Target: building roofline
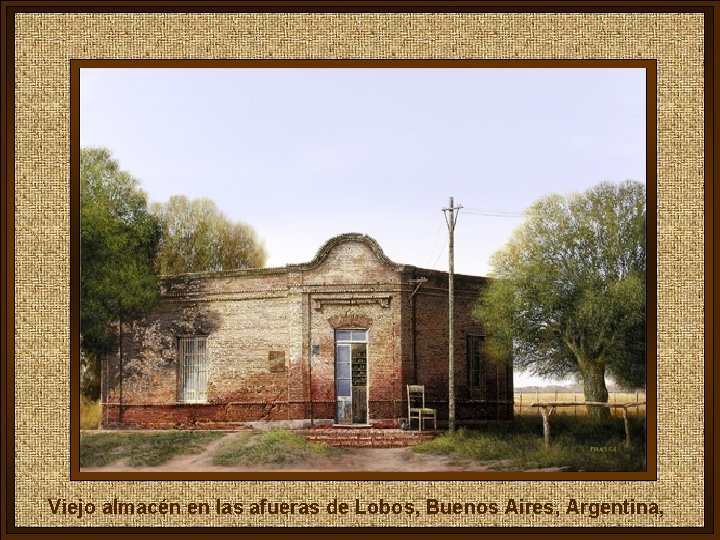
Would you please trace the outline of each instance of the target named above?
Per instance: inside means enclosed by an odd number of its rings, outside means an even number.
[[[447,276],[449,272],[442,270],[430,269],[418,267],[407,267],[409,268],[413,268],[417,274],[422,274],[424,273],[438,275]],[[492,278],[486,276],[482,276],[470,274],[466,274],[454,273],[454,277],[458,279],[466,279],[477,280],[477,279],[490,281]]]
[[[185,279],[192,278],[205,278],[247,276],[251,276],[274,275],[286,273],[287,267],[272,267],[266,268],[262,268],[243,268],[214,271],[207,271],[160,276],[161,280]]]
[[[284,274],[294,271],[312,270],[318,267],[326,260],[333,249],[342,244],[350,242],[359,242],[368,246],[375,255],[383,264],[396,271],[413,271],[417,273],[425,273],[437,275],[448,275],[446,271],[429,269],[397,263],[388,258],[376,240],[366,234],[350,232],[338,235],[331,238],[322,245],[312,260],[308,262],[289,264],[283,267],[255,268],[244,268],[216,271],[209,271],[161,276],[161,280],[166,281],[200,278],[249,277]],[[465,274],[454,274],[461,279],[490,279],[485,277]]]

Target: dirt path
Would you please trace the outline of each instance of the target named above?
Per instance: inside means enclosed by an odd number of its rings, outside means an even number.
[[[209,443],[203,452],[199,454],[177,456],[164,465],[157,466],[129,467],[126,459],[101,467],[92,467],[82,468],[83,472],[169,471],[167,472],[230,471],[379,471],[389,472],[480,471],[491,470],[488,463],[477,462],[470,460],[459,460],[443,456],[413,453],[412,448],[366,448],[348,449],[340,455],[332,456],[314,456],[306,461],[287,464],[272,465],[232,466],[217,466],[212,464],[212,454],[218,446],[240,436],[239,432],[230,434],[222,438]]]

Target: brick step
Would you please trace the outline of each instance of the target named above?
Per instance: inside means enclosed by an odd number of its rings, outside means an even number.
[[[423,441],[433,439],[437,434],[433,432],[416,432],[391,429],[385,430],[327,429],[305,430],[300,432],[308,441],[325,443],[331,446],[346,447],[398,448],[413,446]]]

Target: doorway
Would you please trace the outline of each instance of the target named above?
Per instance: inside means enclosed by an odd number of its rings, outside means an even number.
[[[368,423],[367,360],[368,343],[367,338],[367,330],[347,329],[337,329],[335,333],[335,346],[336,350],[335,361],[336,417],[336,424],[364,424]]]

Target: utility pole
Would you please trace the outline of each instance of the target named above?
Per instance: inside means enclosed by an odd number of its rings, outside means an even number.
[[[459,211],[463,206],[454,206],[454,200],[451,196],[449,199],[449,207],[443,209],[448,227],[449,235],[449,260],[448,283],[449,288],[448,309],[448,331],[449,353],[448,361],[449,415],[449,432],[455,431],[455,399],[454,376],[454,277],[454,232]]]

